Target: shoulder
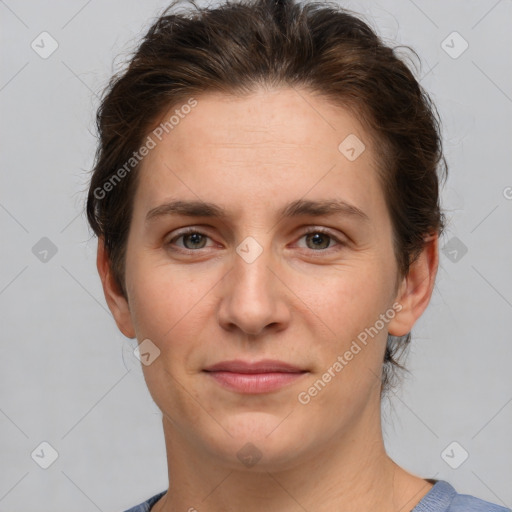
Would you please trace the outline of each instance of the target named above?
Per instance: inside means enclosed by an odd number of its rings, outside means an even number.
[[[469,495],[457,494],[454,498],[447,512],[511,512],[510,509],[491,503]]]
[[[141,503],[125,511],[126,512],[150,512],[151,507],[168,491],[163,491]]]
[[[488,502],[470,495],[460,494],[446,481],[438,480],[427,494],[423,498],[413,510],[412,512],[512,512],[510,509]]]

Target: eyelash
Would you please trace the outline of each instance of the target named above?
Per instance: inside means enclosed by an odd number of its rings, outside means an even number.
[[[337,250],[346,245],[346,243],[340,240],[329,231],[323,228],[311,228],[301,234],[300,239],[310,234],[320,234],[328,236],[332,240],[336,242],[339,246]],[[188,228],[179,233],[165,244],[166,246],[171,247],[175,241],[187,235],[194,234],[198,234],[211,239],[208,235],[194,228]],[[198,249],[172,248],[173,251],[180,252],[187,254],[199,253],[204,248]],[[323,253],[330,252],[331,247],[327,247],[329,248],[317,250],[309,249],[312,253]]]

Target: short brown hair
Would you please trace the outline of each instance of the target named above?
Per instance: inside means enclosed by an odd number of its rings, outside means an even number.
[[[202,93],[215,92],[241,96],[251,94],[258,87],[295,87],[310,91],[354,113],[368,131],[379,153],[379,175],[393,227],[394,247],[400,275],[405,277],[411,263],[423,249],[425,235],[442,232],[444,224],[439,202],[439,172],[443,170],[446,179],[447,165],[443,155],[438,113],[429,97],[393,48],[386,46],[371,28],[354,14],[336,4],[325,2],[296,3],[292,0],[229,0],[214,8],[202,8],[189,0],[196,10],[171,15],[176,0],[157,20],[148,31],[125,71],[114,76],[107,87],[97,114],[99,142],[87,200],[87,216],[93,231],[103,239],[115,279],[125,296],[124,273],[125,252],[137,182],[137,164],[119,180],[111,181],[140,146],[158,117],[174,106]],[[393,366],[400,366],[395,355],[410,342],[410,333],[401,338],[389,337],[384,361],[383,390],[391,381]]]

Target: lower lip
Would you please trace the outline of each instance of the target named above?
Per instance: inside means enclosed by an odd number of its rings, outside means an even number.
[[[296,381],[308,372],[295,373],[287,372],[275,372],[252,374],[221,371],[212,371],[207,373],[220,384],[228,389],[243,393],[253,394],[262,393],[273,391]]]

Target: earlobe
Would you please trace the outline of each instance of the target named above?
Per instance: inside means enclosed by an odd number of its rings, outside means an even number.
[[[135,334],[128,302],[119,288],[112,272],[108,255],[104,245],[104,241],[101,237],[98,239],[97,262],[97,268],[100,276],[105,297],[108,306],[113,316],[120,331],[128,338],[135,338]]]
[[[416,322],[428,305],[433,291],[438,265],[438,235],[434,234],[425,238],[425,244],[423,249],[416,259],[411,263],[408,274],[403,279],[397,295],[396,300],[402,307],[398,314],[392,319],[388,325],[388,333],[395,336],[403,336],[409,333]]]

